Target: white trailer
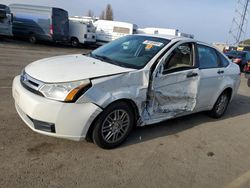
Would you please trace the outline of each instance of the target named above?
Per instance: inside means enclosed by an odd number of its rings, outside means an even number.
[[[70,17],[69,20],[69,35],[71,43],[71,44],[73,47],[77,47],[81,44],[95,44],[96,42],[96,37],[95,28],[92,22],[81,18],[79,17]]]
[[[190,38],[194,39],[194,35],[180,32],[178,32],[178,36],[183,37]]]
[[[96,39],[98,44],[104,44],[124,36],[137,33],[137,29],[138,29],[137,25],[131,23],[114,21],[104,20],[97,20],[94,24],[96,28]]]
[[[191,38],[193,39],[194,37],[194,35],[180,32],[179,31],[178,29],[174,29],[162,28],[156,28],[151,27],[147,28],[139,28],[138,31],[139,34],[161,34],[165,35],[178,36],[182,37]]]
[[[0,35],[6,36],[10,36],[14,35],[12,33],[13,15],[10,11],[9,7],[5,5],[0,4]]]
[[[174,29],[162,28],[156,28],[151,27],[147,28],[142,28],[138,29],[138,34],[162,34],[166,35],[177,36],[178,34],[178,29]]]

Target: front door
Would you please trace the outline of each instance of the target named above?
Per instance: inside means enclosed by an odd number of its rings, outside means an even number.
[[[195,51],[195,45],[192,43],[183,43],[176,46],[163,58],[162,62],[157,66],[155,75],[153,79],[151,90],[151,101],[148,110],[150,117],[152,123],[157,122],[175,117],[184,114],[189,113],[193,111],[196,105],[200,76],[199,75],[199,70],[196,64]]]

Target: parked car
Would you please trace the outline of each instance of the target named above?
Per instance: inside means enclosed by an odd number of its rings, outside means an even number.
[[[1,4],[0,5],[0,35],[5,36],[12,36],[12,30],[13,16],[8,6]]]
[[[19,37],[28,38],[31,43],[36,43],[38,39],[42,41],[61,42],[68,42],[69,33],[69,29],[68,12],[62,9],[53,7],[37,6],[33,5],[17,4],[11,4],[9,6],[14,16],[13,27],[13,36]]]
[[[220,118],[225,112],[229,103],[237,92],[240,82],[240,67],[233,63],[225,56],[210,45],[186,38],[155,35],[128,35],[103,46],[95,50],[86,56],[80,54],[55,57],[39,60],[28,65],[19,76],[15,77],[13,84],[13,95],[17,112],[26,124],[34,131],[46,135],[76,140],[81,140],[85,138],[92,138],[97,145],[103,148],[114,148],[121,144],[128,136],[134,126],[143,126],[202,111],[208,111],[213,118]]]
[[[244,51],[238,51],[232,50],[234,51],[230,51],[224,54],[229,57],[228,58],[232,60],[232,61],[240,66],[240,70],[243,71],[245,66],[249,61],[250,63],[250,52]]]
[[[250,62],[247,62],[249,63],[245,66],[244,73],[245,71],[245,76],[248,80],[247,84],[248,82],[248,87],[250,87]]]

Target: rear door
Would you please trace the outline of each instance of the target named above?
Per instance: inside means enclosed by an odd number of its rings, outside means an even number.
[[[217,98],[219,93],[221,89],[221,85],[225,74],[225,66],[220,65],[222,64],[219,56],[217,52],[214,48],[202,44],[198,44],[197,46],[200,74],[200,85],[198,93],[197,104],[197,109],[210,108],[214,103]]]
[[[152,119],[161,121],[162,120],[172,118],[183,114],[192,112],[196,105],[197,93],[199,85],[200,76],[199,75],[199,70],[196,65],[195,44],[190,42],[191,43],[180,43],[174,47],[172,49],[169,54],[168,52],[162,61],[156,69],[156,73],[152,84],[152,107],[148,110]]]
[[[61,9],[55,8],[53,8],[52,11],[52,29],[53,37],[54,41],[64,41],[68,40],[69,36],[69,24],[68,15],[67,11]]]

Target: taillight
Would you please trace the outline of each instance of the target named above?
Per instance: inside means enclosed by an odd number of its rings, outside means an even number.
[[[53,25],[50,25],[50,35],[53,35]]]
[[[245,65],[244,70],[244,71],[249,72],[250,72],[250,63],[249,63]]]
[[[233,62],[238,64],[239,62],[240,64],[241,60],[240,58],[237,58],[233,60]]]

